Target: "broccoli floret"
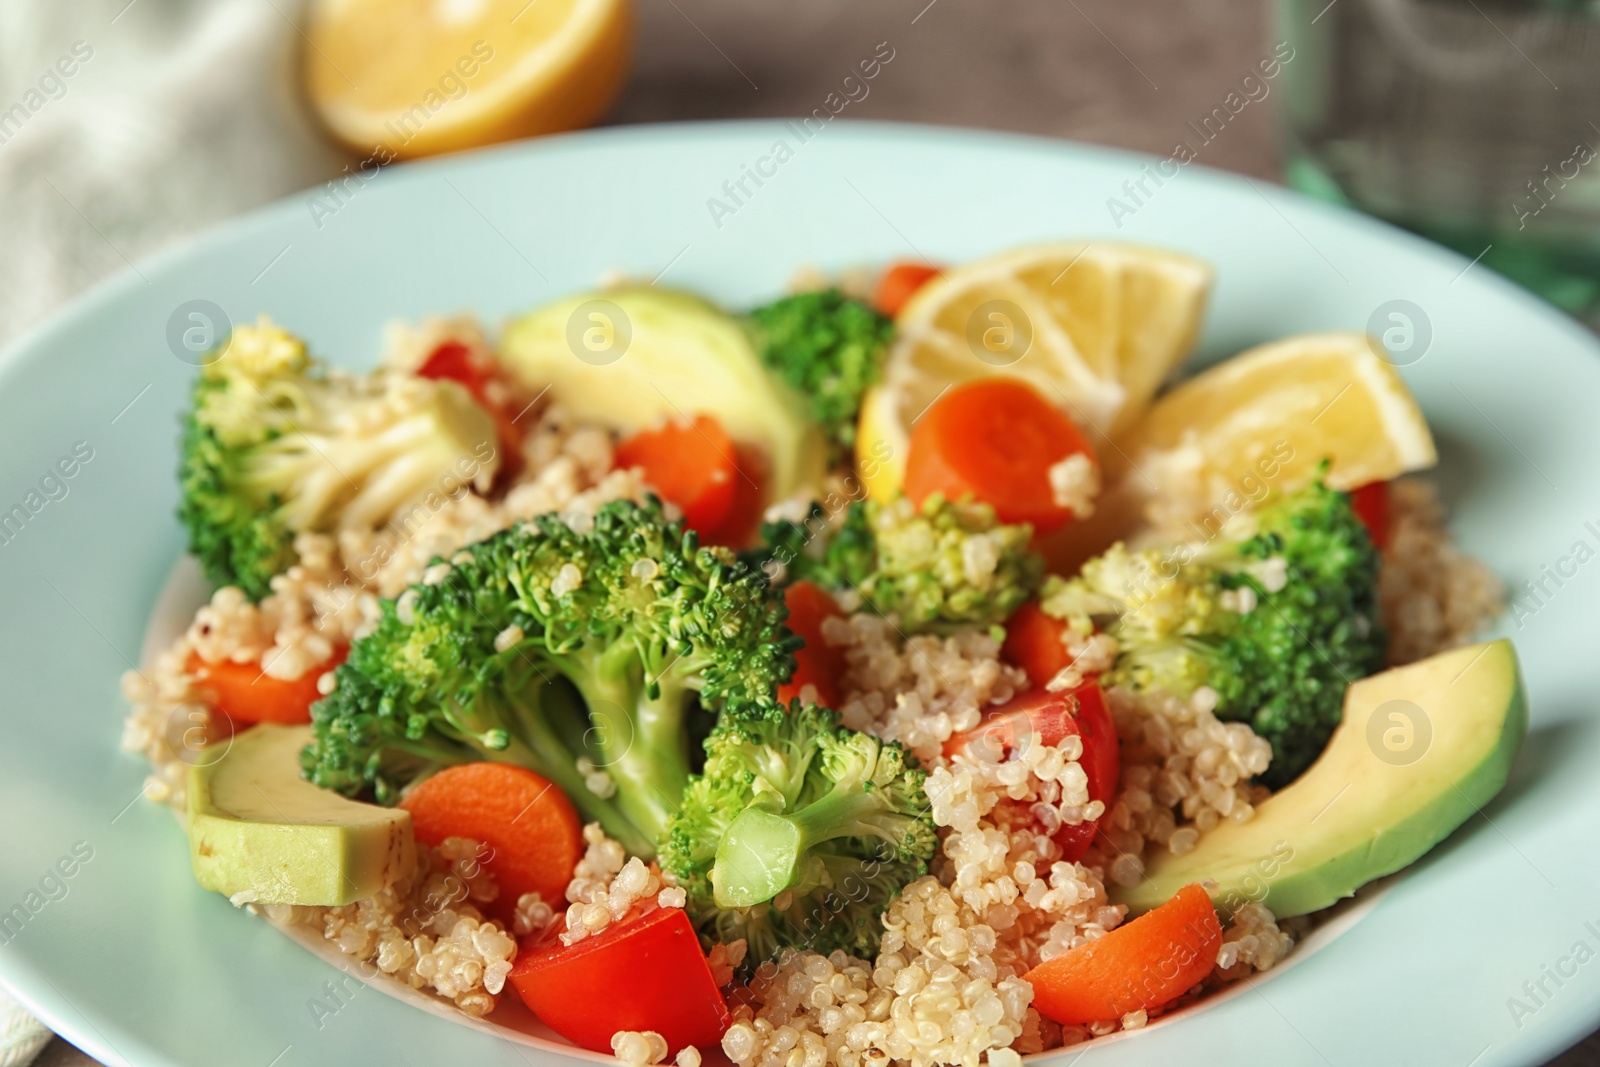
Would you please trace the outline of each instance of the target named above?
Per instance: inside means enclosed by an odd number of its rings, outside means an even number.
[[[865,304],[845,298],[836,288],[789,296],[753,310],[749,316],[756,347],[765,366],[809,399],[813,416],[840,454],[848,453],[855,441],[857,415],[864,390],[877,381],[882,355],[893,332],[893,322]]]
[[[809,581],[831,590],[841,590],[857,585],[875,570],[877,549],[868,509],[863,506],[848,506],[832,517],[820,503],[813,502],[805,518],[799,521],[784,519],[764,522],[760,527],[758,544],[741,552],[740,557],[747,566],[763,570],[781,586],[802,580]]]
[[[313,707],[313,740],[301,757],[305,776],[320,786],[392,804],[407,785],[448,764],[496,759],[529,767],[558,784],[581,810],[637,856],[652,857],[689,779],[691,719],[703,707],[730,720],[783,716],[774,689],[793,672],[796,639],[784,629],[784,604],[762,576],[741,568],[727,549],[699,547],[696,535],[664,517],[658,501],[642,505],[623,500],[602,506],[588,532],[577,532],[552,514],[507,530],[451,556],[448,574],[384,602],[376,630],[354,642],[331,695]],[[596,787],[577,765],[585,757],[610,777]]]
[[[924,790],[925,774],[899,745],[842,727],[832,711],[795,702],[790,715],[778,720],[739,721],[725,717],[707,740],[705,770],[690,782],[661,854],[662,865],[687,890],[690,915],[712,940],[748,939],[754,962],[772,958],[784,947],[805,947],[825,954],[836,947],[858,957],[873,958],[882,929],[877,917],[902,886],[924,873],[938,843]]]
[[[309,356],[302,341],[266,321],[235,329],[214,359],[202,368],[185,421],[180,472],[181,502],[178,515],[188,531],[190,548],[213,583],[239,586],[254,600],[267,595],[271,578],[295,563],[295,534],[344,528],[379,528],[436,493],[441,499],[467,482],[487,490],[499,463],[493,420],[459,385],[389,372],[360,377],[335,372]]]
[[[998,524],[991,506],[979,503],[952,503],[934,493],[918,508],[903,496],[885,505],[870,500],[852,503],[835,529],[830,529],[825,512],[816,504],[805,522],[780,521],[762,526],[762,546],[744,554],[748,564],[765,569],[785,581],[810,580],[834,592],[853,591],[880,614],[897,614],[904,632],[945,632],[959,628],[1000,624],[1037,591],[1043,572],[1043,559],[1030,549],[1031,526]]]
[[[1133,551],[1120,544],[1087,564],[1073,581],[1050,580],[1042,596],[1044,610],[1084,631],[1098,624],[1118,640],[1120,652],[1105,682],[1141,691],[1163,690],[1185,698],[1204,685],[1218,693],[1217,717],[1245,721],[1272,745],[1272,762],[1260,781],[1274,789],[1289,783],[1316,760],[1340,721],[1346,685],[1382,668],[1385,639],[1378,622],[1376,587],[1379,557],[1347,496],[1318,482],[1233,521],[1215,542]]]

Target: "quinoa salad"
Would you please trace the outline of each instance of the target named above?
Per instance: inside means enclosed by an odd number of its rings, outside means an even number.
[[[1510,642],[1474,644],[1504,604],[1497,577],[1454,544],[1428,470],[1438,458],[1424,418],[1378,342],[1353,332],[1277,340],[1196,372],[1184,366],[1201,328],[1212,272],[1186,255],[1138,246],[1061,243],[1009,250],[970,264],[898,263],[796,276],[790,292],[747,311],[620,278],[495,326],[465,316],[392,326],[383,365],[361,373],[336,369],[270,317],[234,329],[202,365],[182,427],[180,520],[212,590],[181,637],[123,680],[126,749],[150,761],[144,796],[180,815],[197,883],[254,916],[325,937],[368,982],[401,984],[493,1023],[528,1011],[562,1041],[635,1065],[726,1058],[739,1067],[1015,1066],[1026,1056],[1136,1030],[1287,960],[1332,906],[1428,852],[1501,788],[1526,728],[1526,708]]]

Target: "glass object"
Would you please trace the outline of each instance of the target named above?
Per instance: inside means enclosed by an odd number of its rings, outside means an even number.
[[[1355,207],[1427,236],[1516,280],[1566,310],[1600,328],[1600,4],[1455,0],[1278,0],[1280,33],[1296,50],[1285,68],[1288,183],[1304,192]]]

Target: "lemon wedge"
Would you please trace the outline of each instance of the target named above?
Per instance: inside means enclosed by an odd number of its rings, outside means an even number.
[[[1214,366],[1169,391],[1152,406],[1122,445],[1134,469],[1127,475],[1130,484],[1142,484],[1151,497],[1151,517],[1159,523],[1221,507],[1237,512],[1233,497],[1257,504],[1272,492],[1307,485],[1324,458],[1331,460],[1327,483],[1346,490],[1435,465],[1438,455],[1424,416],[1378,342],[1360,333],[1324,333],[1298,336],[1261,346]]]
[[[1213,273],[1207,265],[1181,254],[1142,246],[1106,241],[1046,244],[1015,249],[950,270],[918,291],[896,317],[897,337],[885,362],[882,381],[864,397],[857,433],[857,470],[870,496],[888,500],[901,485],[911,423],[952,385],[988,375],[1011,375],[1028,381],[1048,400],[1062,405],[1094,440],[1116,435],[1137,420],[1166,376],[1186,356],[1197,334]]]
[[[520,137],[571,130],[591,123],[607,109],[625,79],[630,51],[631,10],[628,0],[314,0],[310,7],[303,58],[307,94],[327,127],[351,148],[378,153],[379,161],[437,153]]]

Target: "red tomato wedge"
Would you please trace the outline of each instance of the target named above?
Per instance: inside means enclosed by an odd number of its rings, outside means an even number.
[[[476,762],[446,768],[417,785],[407,793],[399,806],[410,812],[417,841],[434,846],[449,837],[464,837],[483,843],[489,850],[483,861],[501,887],[495,910],[508,915],[521,895],[534,890],[557,910],[564,906],[566,887],[585,849],[579,817],[567,796],[549,780],[526,768],[502,763]]]
[[[1023,977],[1034,989],[1033,1007],[1061,1024],[1078,1025],[1118,1019],[1129,1012],[1159,1008],[1187,992],[1211,973],[1222,938],[1221,924],[1207,894],[1196,883],[1182,887],[1169,902],[1098,938],[1039,965]]]
[[[907,261],[892,264],[879,278],[872,301],[874,307],[883,315],[891,318],[895,317],[915,293],[924,285],[942,273],[940,269],[927,264]]]
[[[265,674],[259,662],[206,661],[196,652],[191,653],[185,665],[186,672],[194,679],[196,687],[208,695],[212,706],[237,722],[250,723],[304,724],[311,721],[311,706],[323,697],[317,687],[321,675],[333,669],[344,660],[349,650],[341,645],[327,663],[311,668],[298,679],[284,680]]]
[[[1006,624],[1006,635],[1001,652],[1003,660],[1024,669],[1033,688],[1042,688],[1063,669],[1071,664],[1071,659],[1061,639],[1066,629],[1065,623],[1046,614],[1037,602],[1030,601],[1017,610]]]
[[[467,346],[459,342],[447,341],[438,345],[416,372],[417,376],[437,380],[450,380],[462,385],[479,405],[485,409],[494,420],[500,452],[497,480],[505,481],[513,477],[522,467],[522,433],[515,423],[516,416],[491,398],[489,385],[496,377],[493,372],[475,363]]]
[[[737,548],[748,547],[758,534],[765,506],[766,465],[760,456],[750,449],[736,444],[734,448],[735,474],[733,498],[726,518],[714,529],[702,534],[702,543]]]
[[[736,445],[714,418],[698,414],[690,420],[670,422],[658,428],[637,432],[620,442],[614,458],[618,468],[640,467],[647,482],[684,513],[685,524],[703,537],[718,530],[732,513],[740,476],[736,461]]]
[[[779,686],[776,699],[785,704],[799,695],[802,687],[809,684],[815,687],[819,702],[824,706],[837,709],[841,699],[840,683],[846,668],[843,650],[828,646],[822,636],[822,624],[829,617],[844,617],[835,601],[826,591],[811,582],[796,581],[785,592],[785,602],[789,612],[787,627],[806,642],[795,654],[796,669],[790,681]]]
[[[1099,683],[1090,680],[1075,689],[1054,694],[1042,689],[1031,690],[986,713],[977,727],[952,737],[943,748],[948,757],[962,752],[977,760],[1000,761],[1012,759],[1027,745],[1058,746],[1068,735],[1080,736],[1084,752],[1079,762],[1085,772],[1089,797],[1109,807],[1116,791],[1120,770],[1120,744]],[[1059,828],[1053,836],[1068,863],[1081,858],[1092,843],[1099,820]]]
[[[1072,520],[1071,511],[1056,504],[1048,473],[1051,467],[1069,455],[1080,453],[1099,463],[1090,443],[1073,421],[1022,380],[994,376],[956,386],[939,398],[917,419],[910,438],[904,492],[917,504],[936,491],[952,501],[969,497],[992,505],[1002,523],[1031,523],[1037,535],[1047,535]]]
[[[729,1012],[688,916],[679,908],[657,908],[567,947],[556,937],[522,949],[508,978],[528,1008],[557,1033],[584,1049],[611,1054],[611,1036],[619,1031],[656,1031],[667,1041],[670,1057],[686,1046],[715,1047],[729,1024]]]
[[[1387,547],[1390,530],[1390,491],[1388,482],[1373,482],[1354,490],[1350,493],[1352,510],[1366,527],[1375,547],[1382,551]]]

